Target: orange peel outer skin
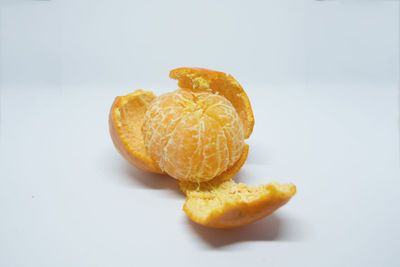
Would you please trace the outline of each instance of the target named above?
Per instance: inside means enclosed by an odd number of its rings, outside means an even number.
[[[129,163],[135,167],[144,171],[161,174],[163,174],[160,168],[153,163],[149,156],[150,155],[143,154],[129,147],[126,141],[124,141],[121,137],[123,134],[120,127],[119,128],[117,122],[118,118],[117,111],[121,105],[124,98],[138,98],[138,102],[140,97],[145,97],[150,100],[156,96],[151,92],[147,92],[140,90],[138,90],[133,93],[125,96],[117,96],[114,101],[111,108],[109,116],[109,129],[112,140],[114,145],[118,151]],[[142,101],[142,114],[137,115],[143,117],[147,109],[146,103]],[[144,147],[143,140],[142,144],[138,143]],[[141,117],[136,119],[142,119]]]
[[[226,203],[222,209],[217,210],[205,219],[199,218],[189,209],[186,201],[183,209],[184,211],[190,219],[197,223],[208,227],[217,228],[234,228],[246,225],[263,218],[271,214],[279,208],[287,203],[296,192],[296,187],[292,184],[290,184],[291,187],[289,192],[281,192],[278,190],[273,189],[269,194],[265,195],[258,199],[247,203],[246,202],[236,203]],[[274,187],[271,184],[267,186]]]
[[[244,132],[244,137],[245,139],[249,138],[253,130],[254,124],[254,117],[250,102],[248,97],[241,85],[230,75],[217,71],[201,68],[196,68],[185,67],[179,68],[170,71],[169,77],[178,81],[178,86],[182,88],[190,89],[194,91],[209,90],[210,88],[212,92],[222,95],[230,101],[238,113],[242,123]]]

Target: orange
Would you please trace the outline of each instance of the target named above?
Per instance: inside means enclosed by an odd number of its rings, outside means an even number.
[[[117,149],[130,164],[145,171],[167,174],[179,180],[181,189],[188,196],[183,210],[193,221],[207,226],[225,228],[240,226],[266,216],[287,202],[296,193],[294,185],[281,185],[275,183],[257,188],[235,183],[229,180],[240,170],[247,158],[249,146],[243,142],[251,135],[255,123],[249,99],[240,84],[231,76],[221,72],[197,68],[180,68],[170,71],[170,77],[178,80],[179,89],[157,97],[151,92],[139,90],[127,95],[116,98],[111,108],[109,121],[111,137]]]
[[[210,180],[219,175],[235,164],[242,154],[244,143],[243,129],[238,114],[230,102],[223,96],[209,92],[194,92],[190,90],[181,89],[159,96],[151,103],[145,116],[142,129],[146,148],[151,157],[164,172],[176,179],[201,182]]]
[[[181,89],[156,97],[153,93],[140,90],[128,95],[117,97],[111,109],[109,122],[112,139],[119,152],[134,166],[143,170],[156,173],[165,173],[177,179],[198,182],[207,181],[221,175],[226,179],[231,179],[244,162],[247,155],[244,151],[245,144],[244,139],[250,137],[254,124],[254,119],[249,99],[240,84],[231,76],[220,72],[195,68],[181,68],[170,71],[170,77],[178,80]]]

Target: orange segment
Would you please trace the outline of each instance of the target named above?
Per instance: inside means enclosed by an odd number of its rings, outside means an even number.
[[[179,88],[185,88],[193,90],[194,92],[207,91],[220,94],[230,101],[236,110],[240,118],[242,125],[245,139],[249,138],[252,132],[254,124],[254,118],[249,99],[242,87],[231,75],[226,75],[225,73],[201,68],[178,68],[171,71],[169,77],[178,81]]]
[[[157,173],[162,173],[161,169],[154,163],[147,152],[143,142],[143,135],[141,129],[145,114],[151,102],[155,99],[155,95],[151,92],[147,92],[140,90],[138,90],[133,93],[123,96],[116,97],[116,98],[111,108],[109,119],[109,126],[110,132],[114,145],[123,157],[132,165],[142,170]]]
[[[246,161],[248,156],[249,146],[248,144],[244,144],[242,153],[239,159],[229,168],[225,171],[219,175],[212,179],[212,181],[216,183],[231,180],[240,170],[243,166]],[[185,188],[193,188],[198,187],[199,183],[200,182],[180,181],[180,187],[182,191]],[[186,193],[185,191],[182,192]]]
[[[287,203],[296,192],[296,187],[292,184],[281,184],[274,182],[267,185],[253,186],[247,186],[241,183],[238,184],[231,180],[223,182],[213,180],[209,182],[199,184],[187,183],[180,182],[181,189],[186,193],[187,198],[183,208],[184,212],[195,222],[205,226],[219,228],[231,228],[245,225],[253,222],[271,214],[280,207]]]

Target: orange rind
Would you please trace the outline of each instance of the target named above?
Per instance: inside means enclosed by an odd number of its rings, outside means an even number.
[[[168,175],[179,180],[180,189],[187,195],[183,210],[191,220],[206,226],[220,228],[230,228],[245,225],[268,215],[286,203],[296,193],[296,187],[292,184],[280,184],[275,182],[257,187],[238,184],[231,180],[239,171],[247,159],[249,147],[244,141],[251,135],[255,123],[249,99],[240,84],[231,76],[221,72],[197,68],[178,68],[170,72],[170,77],[178,81],[179,89],[157,97],[151,92],[139,90],[127,95],[116,97],[109,114],[109,127],[113,143],[122,156],[133,166],[144,171]]]
[[[184,182],[180,182],[181,189],[187,196],[183,209],[190,219],[199,224],[210,227],[219,228],[233,228],[248,224],[269,215],[282,206],[287,203],[296,192],[296,187],[292,184],[281,184],[274,182],[266,185],[254,186],[247,186],[242,183],[237,184],[232,180],[222,182],[212,181],[199,184]]]
[[[116,97],[110,111],[109,122],[110,135],[115,146],[121,155],[133,166],[144,171],[156,173],[162,173],[161,169],[154,163],[147,152],[143,142],[143,136],[141,128],[145,114],[150,104],[156,97],[153,93],[140,90],[138,90],[133,93],[123,96]]]

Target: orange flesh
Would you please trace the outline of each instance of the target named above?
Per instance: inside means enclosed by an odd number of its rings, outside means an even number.
[[[232,166],[241,156],[244,143],[243,130],[237,112],[228,100],[217,94],[206,92],[193,93],[192,91],[181,89],[159,96],[151,103],[145,117],[143,127],[144,143],[152,159],[156,162],[160,169],[176,179],[200,182],[210,180],[219,175]]]

